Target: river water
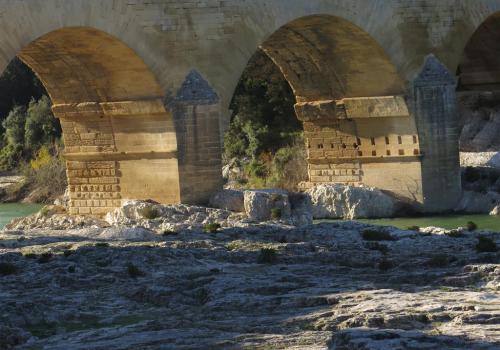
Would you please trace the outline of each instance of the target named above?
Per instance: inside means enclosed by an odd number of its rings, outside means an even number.
[[[7,204],[0,204],[0,228],[2,228],[14,218],[23,217],[33,214],[40,210],[44,206],[39,204],[28,204],[12,203]]]
[[[417,226],[421,227],[434,226],[452,229],[462,226],[466,226],[467,222],[472,221],[476,223],[480,229],[490,230],[500,232],[500,218],[487,215],[450,215],[448,216],[435,216],[411,218],[380,219],[362,220],[357,220],[366,223],[382,225],[389,225],[405,229],[411,226]],[[28,216],[40,210],[44,206],[37,204],[24,204],[15,203],[11,204],[0,204],[0,228],[2,228],[14,218]],[[334,220],[319,220],[315,222],[339,222]]]
[[[471,221],[477,224],[479,229],[489,230],[493,231],[500,232],[500,217],[491,216],[483,214],[473,215],[456,215],[440,216],[431,216],[423,217],[405,218],[383,219],[376,219],[356,220],[361,222],[380,225],[393,226],[403,229],[406,229],[412,226],[426,227],[431,226],[440,227],[448,229],[454,229],[458,227],[465,227],[467,223]],[[337,222],[334,220],[318,220],[317,222]]]

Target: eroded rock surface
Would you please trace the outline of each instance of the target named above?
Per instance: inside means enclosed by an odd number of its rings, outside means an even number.
[[[375,188],[363,187],[356,187],[337,184],[319,185],[307,191],[310,196],[312,201],[313,215],[316,218],[343,218],[347,219],[362,218],[393,217],[398,209],[398,202],[392,197]]]
[[[294,228],[276,224],[271,225],[259,224],[224,228],[213,234],[205,233],[195,227],[178,233],[152,229],[155,221],[134,217],[129,225],[58,230],[39,229],[0,232],[0,349],[334,349],[413,349],[497,349],[500,344],[500,275],[499,254],[500,236],[496,233],[436,230],[408,231],[347,222]],[[479,236],[485,242],[478,251]],[[189,216],[200,213],[194,209]]]

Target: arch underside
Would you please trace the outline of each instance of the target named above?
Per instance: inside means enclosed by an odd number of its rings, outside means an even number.
[[[459,91],[495,91],[500,92],[500,16],[500,11],[485,20],[477,29],[469,40],[464,50],[457,72],[459,79]]]
[[[177,144],[173,119],[163,106],[161,89],[150,70],[136,53],[116,38],[96,29],[84,27],[68,27],[48,33],[29,44],[17,55],[31,68],[44,84],[52,100],[54,113],[61,122],[65,147],[65,155],[71,200],[71,213],[101,215],[120,205],[123,199],[151,199],[166,203],[175,203],[180,201],[178,167],[176,155]]]
[[[362,184],[382,188],[410,201],[418,203],[423,203],[421,177],[419,138],[414,119],[410,115],[404,98],[405,84],[396,69],[379,44],[367,33],[347,20],[331,16],[311,16],[298,19],[282,27],[262,44],[261,48],[278,66],[294,91],[297,101],[295,108],[298,117],[304,124],[306,144],[308,151],[309,183],[304,186],[325,183],[342,183],[354,185]]]

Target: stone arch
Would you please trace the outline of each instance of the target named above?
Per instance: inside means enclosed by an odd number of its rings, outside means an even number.
[[[44,84],[53,102],[53,113],[60,119],[66,148],[65,154],[71,201],[71,213],[101,215],[121,204],[122,199],[151,199],[165,203],[180,202],[179,178],[177,156],[177,143],[173,117],[164,107],[162,90],[154,75],[138,54],[116,37],[92,27],[65,27],[50,32],[36,39],[23,48],[17,55],[34,71]]]
[[[308,153],[309,183],[304,186],[325,183],[343,183],[353,185],[364,184],[381,188],[419,204],[423,202],[421,176],[419,138],[414,118],[410,115],[405,99],[406,83],[382,47],[369,33],[344,18],[330,15],[312,15],[296,19],[282,26],[259,46],[276,64],[290,84],[296,96],[297,103],[295,107],[297,116],[303,122]]]
[[[477,27],[473,33],[468,39],[463,50],[460,54],[460,59],[458,63],[457,72],[459,79],[459,90],[472,91],[500,90],[500,53],[500,11],[489,16],[480,24]]]

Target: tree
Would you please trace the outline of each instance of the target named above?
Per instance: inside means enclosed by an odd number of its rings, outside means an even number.
[[[53,144],[61,135],[61,128],[59,123],[52,113],[50,100],[45,94],[40,100],[36,101],[32,99],[28,108],[25,129],[25,148],[33,155],[39,150],[42,145]]]

